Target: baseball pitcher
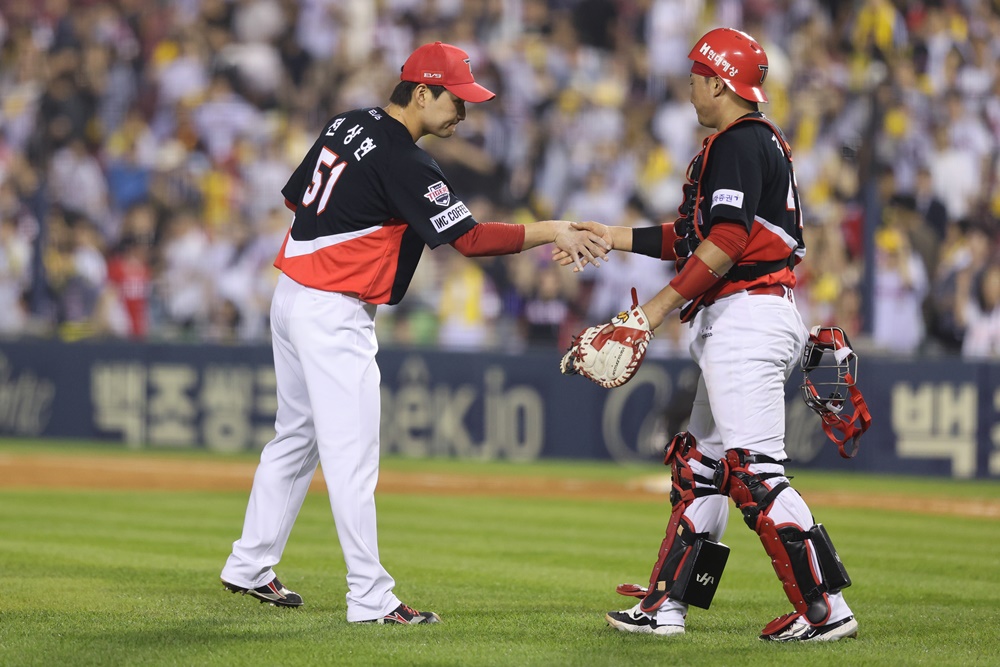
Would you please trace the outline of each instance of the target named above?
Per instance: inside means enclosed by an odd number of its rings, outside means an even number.
[[[381,562],[378,550],[374,494],[379,470],[380,379],[374,321],[377,305],[397,303],[403,298],[424,248],[450,244],[466,256],[510,254],[551,241],[580,267],[606,257],[606,243],[594,232],[572,228],[568,221],[543,221],[525,225],[476,221],[435,161],[415,143],[423,136],[451,137],[466,114],[466,103],[488,102],[495,95],[474,80],[469,55],[455,46],[438,42],[421,46],[409,56],[387,106],[349,110],[330,119],[282,191],[294,218],[274,265],[281,270],[270,312],[278,401],[274,439],[264,447],[254,479],[242,533],[220,574],[225,587],[280,607],[301,607],[303,598],[280,583],[273,569],[280,559],[316,468],[321,463],[347,571],[347,621],[407,625],[439,622],[439,615],[407,606],[394,594],[394,581]]]

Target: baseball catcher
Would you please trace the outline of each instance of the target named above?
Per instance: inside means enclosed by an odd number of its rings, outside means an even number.
[[[611,248],[675,262],[677,277],[640,306],[634,295],[632,308],[608,325],[584,330],[562,362],[562,371],[581,374],[606,387],[620,386],[636,373],[651,333],[676,309],[695,332],[689,350],[701,371],[687,431],[677,435],[666,450],[665,463],[672,468],[672,512],[647,586],[622,585],[618,592],[641,598],[632,608],[606,613],[605,620],[618,631],[666,636],[684,634],[690,605],[708,608],[729,553],[720,541],[727,524],[730,497],[749,528],[757,534],[793,610],[764,626],[759,639],[778,642],[831,641],[858,636],[858,623],[842,592],[852,583],[830,537],[785,474],[785,384],[797,366],[807,375],[802,388],[808,404],[822,416],[826,430],[841,445],[857,438],[871,420],[855,386],[856,359],[842,330],[832,327],[808,331],[795,305],[796,267],[806,256],[800,201],[792,164],[792,150],[781,129],[760,111],[769,64],[763,48],[750,35],[734,29],[718,28],[703,35],[691,49],[690,98],[700,124],[712,130],[690,164],[676,221],[652,227],[609,227],[593,221],[576,225],[601,236]],[[848,402],[856,409],[854,419],[841,415]],[[557,262],[572,263],[568,256],[556,252]],[[828,385],[820,376],[828,370],[833,375]]]

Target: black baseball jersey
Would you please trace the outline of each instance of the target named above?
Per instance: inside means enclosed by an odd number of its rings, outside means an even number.
[[[785,260],[794,253],[800,260],[805,254],[798,200],[787,144],[767,123],[758,121],[762,114],[752,113],[737,121],[711,139],[701,170],[698,210],[699,237],[707,237],[714,223],[721,220],[745,224],[749,234],[748,243],[737,264],[741,265]],[[789,267],[749,281],[726,281],[714,297],[740,290],[752,285],[783,284],[794,288],[795,276]]]
[[[453,241],[477,224],[466,205],[453,193],[438,164],[414,142],[405,126],[378,107],[350,111],[332,118],[281,191],[296,213],[274,265],[295,281],[309,287],[352,294],[372,304],[398,304],[409,285],[425,245],[433,247]]]

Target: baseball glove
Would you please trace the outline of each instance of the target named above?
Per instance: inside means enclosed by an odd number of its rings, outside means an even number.
[[[569,375],[579,374],[607,389],[622,386],[633,377],[641,364],[653,334],[649,327],[647,317],[639,305],[635,288],[632,291],[633,304],[630,310],[620,312],[609,324],[589,327],[576,336],[572,344],[560,363],[561,373]]]

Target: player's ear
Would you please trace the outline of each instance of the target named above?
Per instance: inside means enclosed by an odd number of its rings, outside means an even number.
[[[414,90],[412,100],[416,103],[419,108],[425,107],[429,101],[430,95],[430,91],[426,84],[420,83]]]

